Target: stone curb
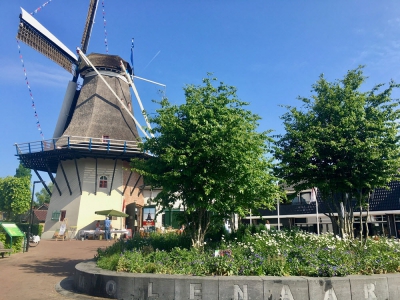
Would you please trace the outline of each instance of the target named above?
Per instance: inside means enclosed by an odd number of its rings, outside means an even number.
[[[101,298],[87,295],[78,293],[74,290],[74,277],[72,276],[64,279],[55,285],[55,290],[61,295],[67,298],[71,299],[80,300],[99,299],[103,299],[105,298]]]
[[[74,278],[74,289],[79,292],[88,295],[106,298],[125,300],[157,299],[164,300],[259,300],[332,300],[391,299],[396,300],[400,299],[400,274],[390,274],[366,276],[359,276],[353,275],[345,277],[301,277],[247,276],[220,276],[208,277],[180,275],[142,274],[126,273],[104,270],[97,267],[95,261],[77,263]]]

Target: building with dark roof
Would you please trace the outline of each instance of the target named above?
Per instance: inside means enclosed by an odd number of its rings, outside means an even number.
[[[293,192],[293,197],[291,202],[287,204],[281,204],[274,210],[263,209],[259,211],[260,216],[247,216],[243,222],[256,224],[263,223],[268,220],[272,226],[290,228],[296,226],[310,232],[317,232],[317,216],[321,232],[333,231],[331,221],[327,215],[330,211],[328,206],[323,200],[320,194],[317,192],[316,202],[311,201],[311,190],[304,190],[297,194]],[[369,231],[371,235],[378,235],[383,234],[391,236],[400,237],[400,181],[392,181],[387,188],[379,188],[375,190],[371,196],[368,221]],[[355,219],[354,226],[357,231],[360,227],[360,211],[356,210],[354,213]],[[368,211],[363,211],[363,217],[366,217]],[[337,212],[333,214],[337,217]],[[317,211],[317,203],[318,205],[318,214]]]

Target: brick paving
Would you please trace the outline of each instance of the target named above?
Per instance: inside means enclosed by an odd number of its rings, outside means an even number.
[[[93,258],[98,248],[104,248],[111,244],[103,240],[87,240],[83,241],[77,240],[58,241],[50,240],[41,240],[38,246],[29,248],[29,252],[12,254],[9,257],[7,253],[4,258],[0,258],[0,300],[11,300],[15,299],[24,300],[36,300],[43,299],[50,300],[73,299],[102,299],[72,293],[65,290],[60,293],[56,291],[56,285],[61,282],[72,282],[65,279],[74,275],[76,264]],[[69,284],[62,284],[66,288]]]

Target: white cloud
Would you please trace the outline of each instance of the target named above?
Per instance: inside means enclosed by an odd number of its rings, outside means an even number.
[[[67,72],[61,67],[50,62],[48,64],[30,63],[28,68],[26,65],[26,71],[28,79],[32,84],[33,81],[36,85],[50,87],[66,87],[67,83],[72,79],[72,75]],[[0,60],[0,64],[2,65],[3,72],[0,72],[0,79],[3,84],[14,84],[15,82],[20,83],[18,82],[24,81],[24,74],[22,66],[20,62],[11,62],[3,60]]]

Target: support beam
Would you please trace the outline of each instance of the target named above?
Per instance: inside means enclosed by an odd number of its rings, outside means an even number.
[[[78,166],[76,160],[76,158],[74,158],[74,161],[76,169],[78,181],[80,190],[80,195],[82,195],[82,189],[81,182],[79,174]]]
[[[108,196],[112,195],[111,194],[112,189],[113,185],[114,178],[115,172],[117,161],[117,159],[115,159],[114,167],[113,172],[112,178],[110,186],[110,190]]]
[[[116,98],[120,103],[121,105],[126,111],[134,121],[137,126],[148,139],[149,137],[146,132],[139,123],[128,108],[118,96],[115,92],[96,68],[85,55],[78,46],[77,51],[81,58],[84,60],[86,64],[90,65],[104,83],[106,86]]]
[[[139,106],[140,106],[141,112],[145,120],[147,126],[150,130],[152,129],[149,121],[146,114],[143,106],[139,95],[135,86],[124,65],[122,61],[120,61],[120,66],[122,69],[128,81],[128,82],[132,89],[138,102]],[[150,134],[153,138],[154,136],[152,132],[151,131]]]
[[[131,177],[133,173],[132,171],[131,171],[127,181],[125,185],[125,187],[123,191],[122,195],[124,195],[126,190]]]
[[[70,187],[69,182],[66,175],[65,171],[62,164],[62,161],[59,162],[59,163],[64,177],[69,191],[70,193],[70,195],[72,195],[72,191]]]
[[[62,195],[61,191],[54,177],[53,176],[52,172],[51,172],[49,167],[47,165],[48,174],[55,187],[56,187],[58,191],[60,196]]]
[[[140,180],[142,177],[142,176],[141,174],[135,184],[130,193],[130,196],[132,196],[134,190],[138,184]]]
[[[50,196],[52,196],[52,192],[51,192],[46,184],[36,169],[33,169],[36,175],[39,179]]]
[[[94,195],[97,195],[97,183],[98,175],[98,171],[97,156],[95,159],[95,190]]]

